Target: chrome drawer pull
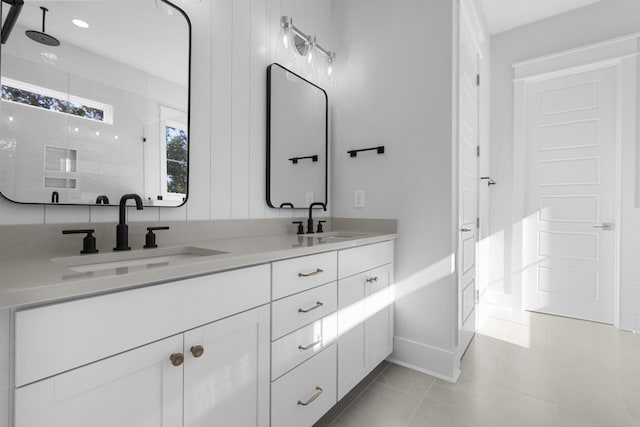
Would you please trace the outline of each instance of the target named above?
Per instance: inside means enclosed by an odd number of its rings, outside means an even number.
[[[299,350],[304,351],[308,350],[314,347],[322,342],[322,338],[321,338],[317,340],[317,341],[306,346],[299,345],[298,348]]]
[[[317,301],[315,306],[311,307],[312,308],[305,309],[299,308],[298,311],[300,313],[307,313],[312,311],[323,306],[325,304],[321,303],[323,302]]]
[[[376,275],[375,277],[371,277],[366,279],[366,282],[369,283],[376,282],[378,281],[378,277]]]
[[[301,400],[298,400],[297,404],[301,406],[307,406],[317,399],[323,392],[323,389],[318,386],[317,385],[315,389],[318,391],[306,402],[302,402]]]
[[[309,273],[299,273],[298,276],[301,277],[308,277],[316,275],[324,272],[322,269],[318,268],[313,272]]]

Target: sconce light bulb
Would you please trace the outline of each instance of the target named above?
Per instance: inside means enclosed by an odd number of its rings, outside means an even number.
[[[13,116],[9,116],[9,121],[12,122],[13,120]]]
[[[330,63],[329,62],[327,69],[327,76],[330,77],[332,76],[333,72],[332,64]]]
[[[289,36],[286,31],[283,31],[282,37],[281,37],[283,45],[283,46],[285,49],[289,49]]]

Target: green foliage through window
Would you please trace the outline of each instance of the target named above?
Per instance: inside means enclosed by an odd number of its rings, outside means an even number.
[[[104,111],[100,109],[95,108],[65,100],[17,88],[6,85],[2,85],[2,99],[8,101],[41,108],[52,111],[55,111],[102,122],[104,121]]]
[[[187,161],[188,157],[187,148],[187,135],[185,130],[169,126],[165,126],[166,143],[167,173],[167,192],[174,193],[186,194],[187,190]]]

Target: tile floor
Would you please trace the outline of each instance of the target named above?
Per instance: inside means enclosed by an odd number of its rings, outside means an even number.
[[[606,325],[528,312],[520,314],[494,310],[471,344],[462,361],[462,375],[454,385],[385,361],[313,427],[359,427],[432,426],[442,427],[485,426],[528,426],[591,427],[640,426],[640,335],[620,331]]]

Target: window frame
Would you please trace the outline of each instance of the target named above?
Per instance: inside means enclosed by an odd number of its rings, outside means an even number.
[[[64,101],[103,111],[103,119],[101,120],[76,115],[66,112],[48,109],[32,105],[0,98],[3,102],[7,102],[28,107],[37,108],[41,110],[48,111],[90,121],[113,125],[114,121],[114,109],[112,105],[55,90],[9,78],[3,76],[0,80],[0,85],[13,88]]]

